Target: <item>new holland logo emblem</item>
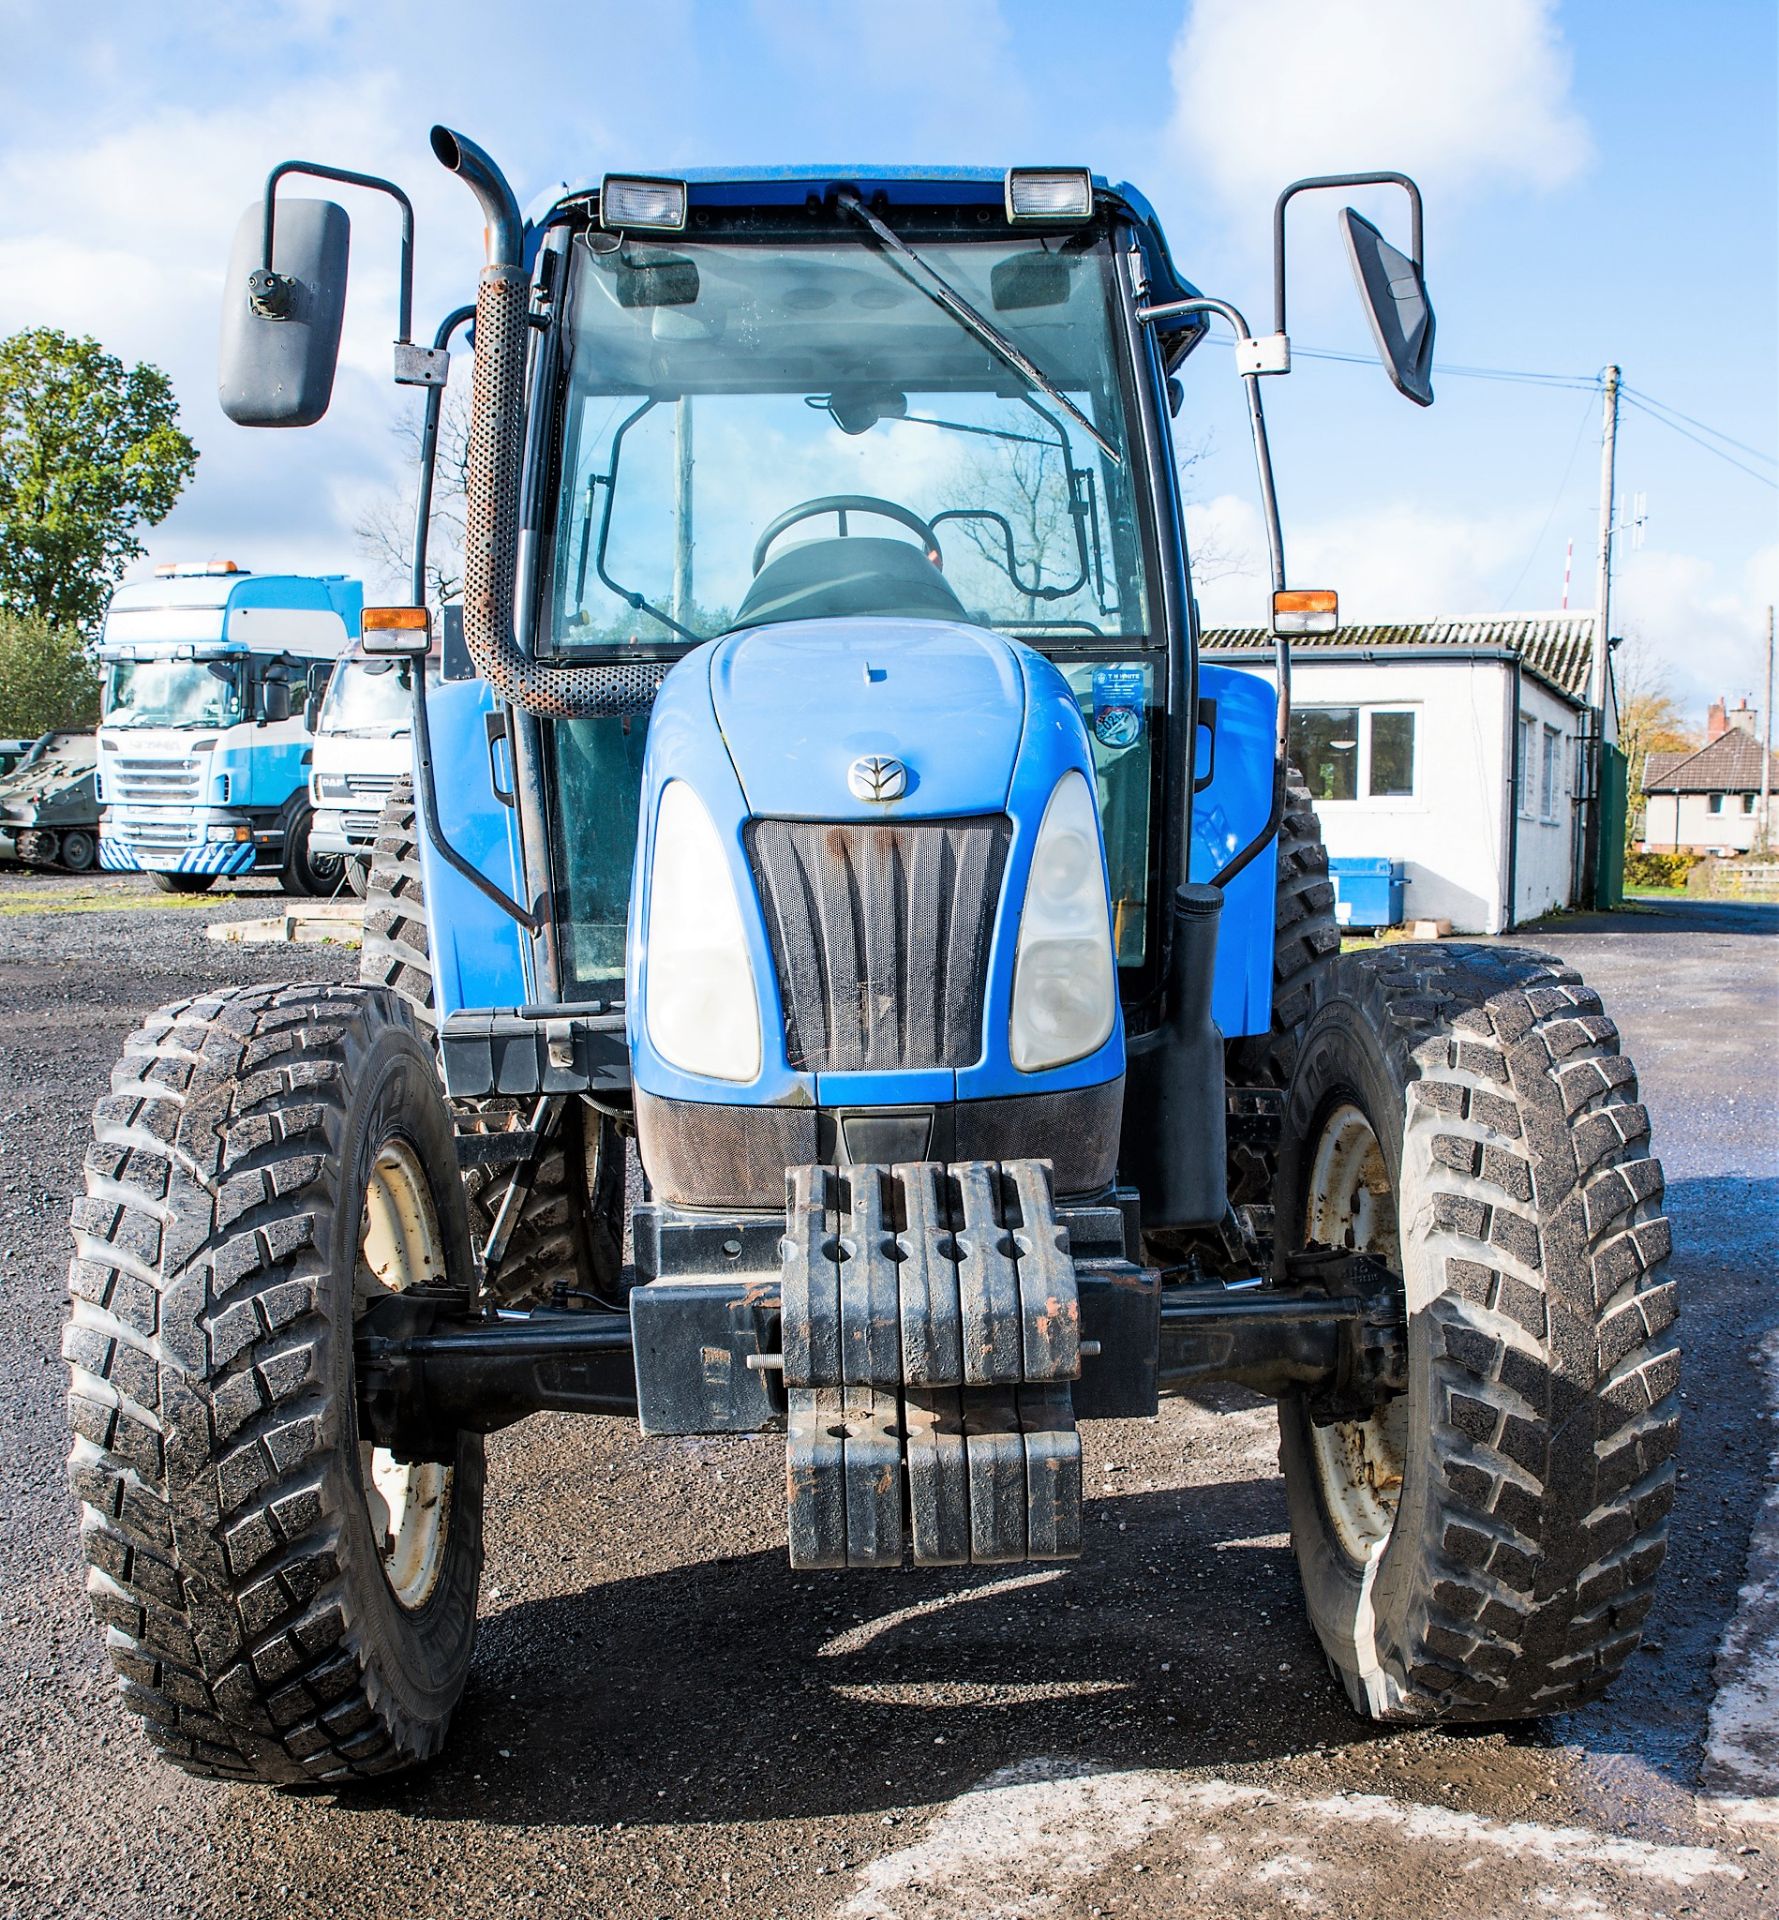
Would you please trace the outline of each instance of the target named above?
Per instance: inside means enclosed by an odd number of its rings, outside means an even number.
[[[853,795],[860,800],[870,802],[887,802],[903,797],[907,789],[907,770],[903,762],[893,757],[865,756],[854,761],[848,771],[848,785]]]

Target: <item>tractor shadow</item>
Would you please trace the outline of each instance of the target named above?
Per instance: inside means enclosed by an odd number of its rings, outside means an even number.
[[[1779,1312],[1769,1272],[1779,1181],[1738,1178],[1676,1182],[1669,1190],[1687,1353],[1679,1493],[1648,1643],[1601,1702],[1565,1717],[1440,1733],[1370,1726],[1352,1714],[1307,1625],[1277,1473],[1261,1462],[1218,1482],[1126,1494],[1089,1491],[1083,1558],[1069,1565],[839,1574],[793,1572],[780,1545],[594,1584],[578,1592],[494,1607],[481,1628],[471,1685],[441,1758],[420,1773],[350,1794],[347,1804],[432,1819],[602,1828],[856,1816],[954,1797],[997,1769],[1040,1755],[1099,1769],[1221,1769],[1324,1755],[1335,1785],[1378,1785],[1378,1771],[1469,1787],[1486,1808],[1523,1767],[1566,1747],[1605,1764],[1619,1798],[1656,1800],[1693,1785],[1712,1694],[1714,1651],[1736,1604],[1750,1528],[1766,1476],[1769,1424],[1752,1348]],[[776,1447],[739,1486],[712,1489],[712,1500],[775,1497]],[[1206,1411],[1261,1404],[1231,1388],[1198,1396]],[[681,1524],[665,1507],[657,1524],[669,1534]]]
[[[1109,1768],[1193,1768],[1251,1763],[1370,1738],[1327,1672],[1303,1614],[1278,1481],[1269,1478],[1089,1500],[1084,1557],[1071,1565],[819,1575],[793,1572],[780,1548],[600,1585],[582,1593],[515,1605],[483,1623],[472,1684],[442,1758],[423,1773],[351,1799],[435,1818],[598,1826],[845,1816],[951,1796],[995,1769],[1042,1753]]]

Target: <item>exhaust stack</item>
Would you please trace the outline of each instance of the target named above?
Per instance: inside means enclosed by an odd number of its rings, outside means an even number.
[[[514,192],[492,159],[477,144],[441,125],[433,127],[430,145],[441,164],[464,180],[481,205],[487,228],[488,260],[478,283],[467,479],[463,638],[478,671],[504,699],[533,713],[558,718],[647,711],[664,670],[638,672],[635,667],[552,667],[537,661],[519,645],[515,632],[514,595],[524,438],[526,370],[529,339],[529,278],[523,263],[523,227]]]

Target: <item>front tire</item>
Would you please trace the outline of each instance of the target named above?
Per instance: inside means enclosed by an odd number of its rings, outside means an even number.
[[[1318,1427],[1303,1397],[1281,1403],[1281,1454],[1295,1547],[1312,1622],[1356,1709],[1380,1721],[1501,1720],[1566,1710],[1602,1692],[1636,1647],[1664,1550],[1678,1422],[1674,1287],[1660,1277],[1670,1247],[1661,1176],[1632,1070],[1596,994],[1561,962],[1514,950],[1413,945],[1344,957],[1305,1027],[1289,1090],[1278,1186],[1279,1246],[1335,1245],[1373,1254],[1403,1281],[1408,1317],[1409,1389],[1371,1418]]]
[[[149,877],[155,887],[162,892],[181,895],[194,895],[209,891],[216,876],[204,873],[157,871],[150,871]]]
[[[482,1439],[459,1434],[449,1458],[404,1468],[360,1437],[352,1334],[357,1315],[385,1289],[469,1281],[471,1252],[447,1115],[424,1039],[394,997],[346,987],[254,987],[181,1003],[151,1015],[130,1039],[96,1112],[83,1197],[75,1202],[66,1355],[70,1367],[71,1479],[79,1502],[89,1598],[125,1695],[163,1756],[192,1774],[272,1782],[341,1781],[393,1772],[436,1753],[468,1676],[482,1551]]]
[[[301,897],[329,897],[338,890],[344,878],[345,859],[338,855],[313,853],[309,844],[315,814],[306,804],[298,804],[289,815],[285,827],[283,860],[279,871],[284,892]]]

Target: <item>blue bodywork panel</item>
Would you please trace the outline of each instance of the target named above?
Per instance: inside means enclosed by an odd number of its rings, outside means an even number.
[[[738,633],[716,644],[709,667],[717,720],[753,815],[796,819],[932,818],[999,811],[1003,807],[1025,723],[1025,683],[1013,647],[990,631],[932,621],[862,618],[802,621]],[[862,754],[900,757],[909,772],[907,796],[889,805],[857,802],[847,787],[847,768]]]
[[[648,740],[627,966],[628,1033],[634,1086],[657,1096],[722,1104],[890,1105],[1044,1092],[1104,1083],[1124,1069],[1122,1020],[1101,1047],[1070,1066],[1031,1075],[1013,1069],[1005,1045],[1019,917],[1037,828],[1055,784],[1070,767],[1094,782],[1088,740],[1075,698],[1053,665],[1029,648],[982,629],[880,620],[837,620],[729,635],[695,650],[671,670],[655,703]],[[962,1070],[815,1074],[793,1071],[785,1060],[783,1004],[743,835],[750,813],[780,813],[792,817],[866,821],[1005,811],[1013,823],[999,912],[991,939],[983,1057]],[[659,1058],[646,1027],[648,890],[660,792],[674,778],[685,778],[708,810],[727,854],[752,969],[764,1042],[761,1074],[747,1084],[687,1074]],[[846,768],[861,750],[840,737],[850,728],[908,745],[917,783],[903,802],[861,802],[847,789]],[[897,673],[898,643],[919,651],[919,672]],[[795,780],[784,775],[787,742],[798,757]],[[864,668],[882,661],[886,679],[868,682]],[[786,674],[785,649],[797,653],[799,670]],[[975,704],[989,697],[997,704],[985,715]]]
[[[1210,772],[1210,784],[1194,798],[1190,877],[1196,881],[1211,880],[1264,826],[1272,805],[1276,696],[1270,683],[1239,669],[1200,663],[1199,697],[1216,705],[1214,739],[1200,728],[1196,768],[1199,780]],[[1265,1032],[1270,1026],[1277,843],[1270,843],[1224,889],[1213,993],[1213,1019],[1226,1038]]]
[[[503,803],[494,789],[484,717],[498,707],[488,682],[479,679],[438,684],[427,695],[439,821],[448,842],[513,899],[523,898],[515,809]],[[443,860],[424,833],[419,834],[420,855],[429,926],[436,1009],[440,1020],[460,1010],[520,1006],[533,998],[527,937],[521,927]]]

